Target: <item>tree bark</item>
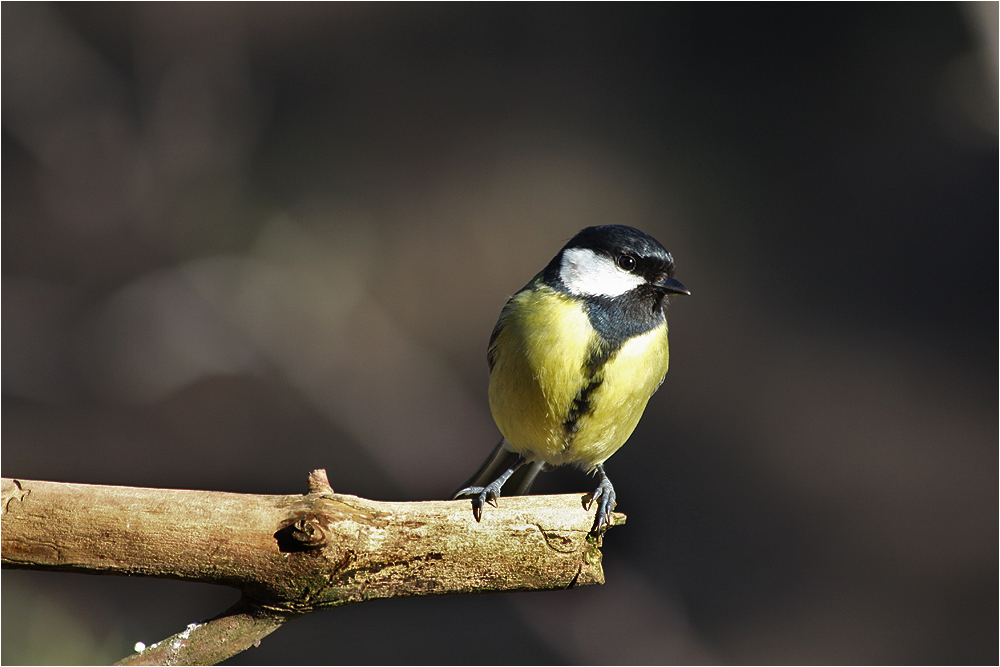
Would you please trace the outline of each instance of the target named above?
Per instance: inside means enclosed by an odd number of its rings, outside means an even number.
[[[321,469],[311,474],[309,494],[277,496],[74,484],[10,479],[2,479],[2,567],[58,570],[83,573],[151,576],[219,584],[239,588],[244,595],[237,605],[206,624],[198,624],[123,661],[128,664],[212,664],[248,648],[287,621],[313,610],[376,598],[565,588],[603,583],[599,538],[589,537],[594,512],[583,510],[584,495],[501,497],[499,508],[488,508],[479,524],[473,519],[469,501],[379,502],[332,492]],[[615,523],[624,523],[624,515],[615,514]]]

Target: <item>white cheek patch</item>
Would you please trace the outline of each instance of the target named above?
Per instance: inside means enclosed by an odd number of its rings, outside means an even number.
[[[574,248],[563,251],[560,272],[560,277],[571,294],[584,296],[591,295],[600,295],[612,297],[621,295],[645,283],[642,277],[620,269],[612,259],[586,248]]]

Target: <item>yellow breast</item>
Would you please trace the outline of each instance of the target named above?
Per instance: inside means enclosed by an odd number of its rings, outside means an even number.
[[[489,389],[490,406],[497,425],[512,447],[532,460],[541,460],[556,465],[574,463],[589,470],[609,458],[631,435],[649,399],[662,381],[669,361],[666,323],[628,340],[595,371],[586,364],[603,342],[590,323],[583,303],[544,285],[516,294],[504,312],[494,344],[496,349]],[[581,390],[589,386],[585,408],[581,412]]]

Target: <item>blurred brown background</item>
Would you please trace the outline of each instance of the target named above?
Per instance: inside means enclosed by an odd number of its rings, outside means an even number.
[[[441,499],[472,473],[499,438],[486,403],[485,345],[501,307],[580,227],[605,223],[636,225],[659,239],[675,255],[678,276],[694,293],[671,306],[672,369],[630,442],[608,463],[628,524],[606,538],[606,586],[554,593],[379,601],[322,612],[290,624],[231,663],[997,663],[997,217],[998,211],[997,4],[612,4],[4,4],[2,8],[3,140],[3,476],[79,482],[269,493],[304,492],[307,471],[325,466],[335,490],[378,499]],[[220,611],[237,597],[234,591],[177,582],[3,571],[3,663],[109,662]],[[575,470],[559,470],[541,478],[537,492],[585,492],[594,483]]]

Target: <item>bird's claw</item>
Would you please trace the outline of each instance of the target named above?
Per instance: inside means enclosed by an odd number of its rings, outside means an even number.
[[[610,480],[603,474],[600,483],[596,489],[592,492],[587,500],[585,507],[589,511],[595,501],[598,503],[597,510],[593,527],[590,534],[595,537],[602,533],[612,525],[611,517],[611,513],[616,506],[616,494]]]
[[[498,499],[500,495],[500,486],[494,482],[485,487],[468,487],[455,494],[456,499],[463,496],[473,496],[472,501],[473,514],[476,521],[480,523],[484,505],[487,503],[494,507],[498,507]]]
[[[488,503],[494,507],[498,507],[497,501],[500,495],[500,491],[503,485],[515,471],[523,465],[526,461],[524,457],[519,455],[516,461],[499,477],[485,487],[474,486],[465,488],[455,494],[452,498],[456,499],[462,496],[473,496],[472,505],[474,517],[477,522],[481,521],[483,506]]]

